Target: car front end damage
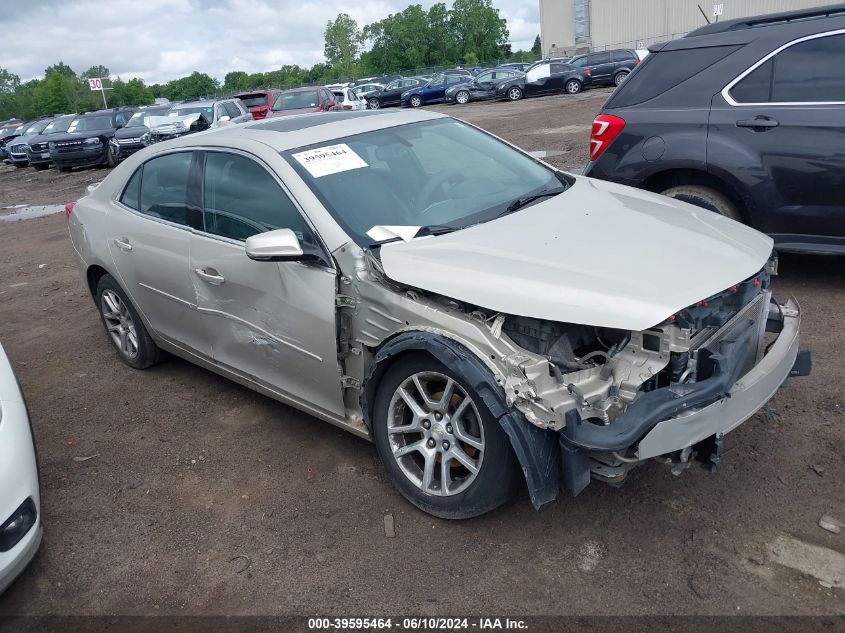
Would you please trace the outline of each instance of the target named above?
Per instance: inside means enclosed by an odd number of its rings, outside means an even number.
[[[348,252],[335,254],[343,270],[338,302],[339,351],[349,417],[366,429],[377,385],[399,354],[425,352],[468,378],[507,433],[526,478],[532,502],[536,508],[556,498],[562,488],[578,495],[593,479],[619,485],[633,468],[653,458],[669,463],[676,474],[697,459],[713,470],[719,463],[723,437],[765,405],[788,376],[809,374],[809,357],[798,351],[800,310],[793,298],[780,305],[772,297],[768,282],[777,265],[774,260],[752,277],[680,311],[655,326],[639,332],[549,321],[494,312],[390,280],[378,258],[363,251],[357,258]]]

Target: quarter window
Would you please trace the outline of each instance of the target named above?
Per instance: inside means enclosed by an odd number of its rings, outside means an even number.
[[[269,172],[253,160],[241,155],[218,152],[209,152],[206,157],[204,180],[204,202],[205,232],[237,240],[244,240],[253,235],[272,230],[284,228],[292,229],[301,241],[314,241],[308,239],[306,225],[298,210]]]
[[[832,35],[804,41],[793,45],[779,53],[757,68],[731,89],[731,96],[740,103],[841,102],[845,102],[845,74],[842,69],[845,64],[845,35]]]
[[[589,58],[589,65],[603,64],[612,62],[612,53],[598,53],[600,54],[590,55]]]
[[[201,215],[197,209],[190,209],[188,203],[188,181],[192,157],[192,152],[180,152],[157,157],[144,164],[140,187],[140,211],[144,214],[194,228],[201,228]]]
[[[224,102],[223,105],[226,111],[232,120],[233,119],[238,118],[242,114],[234,102]]]
[[[141,176],[143,167],[136,170],[126,187],[120,199],[120,202],[130,208],[135,210],[139,210],[139,200],[140,194]]]

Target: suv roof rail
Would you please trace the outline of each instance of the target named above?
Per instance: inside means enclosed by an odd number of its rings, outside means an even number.
[[[830,17],[839,15],[845,17],[845,3],[834,4],[807,9],[747,17],[712,23],[690,32],[684,37],[694,37],[702,35],[709,35],[758,27],[780,25],[791,22]]]

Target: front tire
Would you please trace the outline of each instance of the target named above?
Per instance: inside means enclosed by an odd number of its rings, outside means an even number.
[[[465,90],[461,90],[455,95],[455,99],[458,104],[467,104],[470,100],[470,96],[469,92]]]
[[[37,164],[33,164],[33,166],[37,171],[41,171],[45,170],[49,168],[49,164],[41,163]]]
[[[570,79],[565,85],[565,89],[568,94],[577,94],[581,91],[582,87],[581,82],[574,79]]]
[[[372,429],[378,454],[393,484],[406,499],[425,512],[441,518],[456,519],[470,518],[493,510],[511,498],[518,480],[518,469],[507,435],[466,378],[427,355],[413,354],[399,359],[391,367],[379,386],[374,403]]]
[[[523,95],[522,89],[517,86],[513,86],[508,89],[506,94],[509,101],[517,101],[521,99]]]
[[[670,188],[662,192],[663,195],[686,202],[730,218],[738,222],[743,222],[742,217],[735,205],[725,196],[718,191],[709,187],[697,185],[682,185]]]
[[[161,361],[163,354],[149,335],[136,309],[115,279],[106,273],[98,282],[96,296],[102,322],[112,345],[126,364],[137,369],[145,369]]]
[[[418,108],[422,106],[422,99],[419,95],[414,95],[410,97],[409,102],[412,108]]]
[[[614,85],[617,87],[621,85],[625,80],[630,73],[630,71],[621,71],[617,73],[614,77]]]
[[[115,154],[115,152],[112,146],[108,145],[106,152],[106,163],[109,168],[113,168],[117,166],[119,162]]]
[[[380,109],[381,105],[379,100],[375,98],[373,98],[368,101],[368,108],[372,110],[375,110]]]

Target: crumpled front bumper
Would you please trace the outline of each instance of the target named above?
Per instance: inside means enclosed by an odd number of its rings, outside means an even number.
[[[761,360],[735,382],[724,398],[697,410],[659,422],[639,442],[636,452],[637,459],[645,459],[684,449],[712,436],[724,435],[734,429],[750,417],[766,403],[789,376],[796,362],[799,350],[800,309],[794,298],[790,298],[781,308],[782,318],[782,329]]]

